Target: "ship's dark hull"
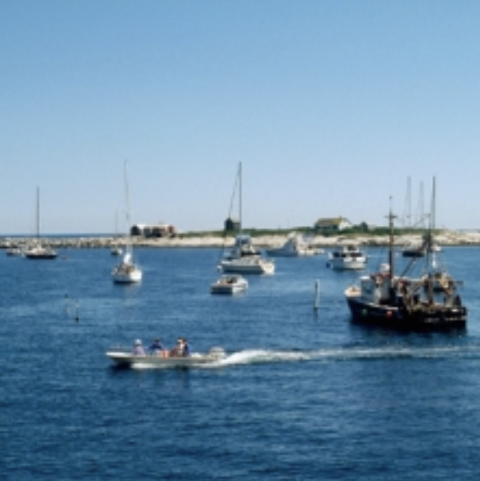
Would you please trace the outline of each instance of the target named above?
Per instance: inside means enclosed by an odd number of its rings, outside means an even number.
[[[352,316],[352,320],[357,323],[373,324],[396,329],[427,330],[462,329],[466,327],[467,312],[466,308],[462,306],[444,306],[436,305],[432,307],[421,306],[409,311],[407,309],[397,306],[375,304],[366,302],[359,298],[347,296],[347,300]]]

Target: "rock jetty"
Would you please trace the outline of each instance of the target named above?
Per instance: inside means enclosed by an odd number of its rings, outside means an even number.
[[[224,247],[231,247],[234,243],[234,236],[225,237],[219,236],[179,236],[174,238],[154,238],[132,237],[132,244],[136,247],[161,248],[175,248],[186,247],[191,248]],[[57,249],[92,248],[109,249],[115,246],[125,247],[127,238],[106,237],[42,237],[42,243],[47,244]],[[375,247],[388,245],[388,236],[371,235],[353,236],[346,235],[330,236],[316,235],[313,239],[313,245],[317,247],[331,247],[343,244],[352,244]],[[436,243],[443,246],[480,245],[480,231],[443,231],[435,236]],[[260,248],[269,248],[282,245],[286,241],[287,235],[266,235],[252,238],[254,245]],[[31,237],[2,237],[0,241],[0,249],[7,249],[28,244],[35,240]],[[395,246],[401,246],[421,242],[421,235],[402,235],[395,238]]]

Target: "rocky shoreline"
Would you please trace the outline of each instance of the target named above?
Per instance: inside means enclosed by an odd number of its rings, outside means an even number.
[[[133,245],[137,247],[160,248],[177,248],[186,247],[190,248],[229,247],[233,246],[234,236],[223,237],[217,236],[192,236],[184,237],[180,236],[173,238],[150,238],[136,237],[132,238]],[[83,248],[102,248],[109,249],[115,246],[123,247],[126,243],[126,238],[106,237],[42,237],[42,243],[47,244],[56,249]],[[313,236],[313,245],[320,248],[334,247],[340,244],[353,244],[367,246],[387,246],[389,241],[388,236],[365,235],[352,237],[347,235],[327,236]],[[435,236],[436,242],[442,246],[480,245],[480,232],[474,231],[465,232],[451,231],[445,231]],[[277,235],[252,237],[253,244],[259,248],[268,248],[280,246],[285,242],[287,236]],[[2,237],[0,241],[0,249],[7,249],[31,243],[34,239],[30,237]],[[418,243],[421,239],[421,235],[403,235],[395,237],[395,245],[400,246]]]

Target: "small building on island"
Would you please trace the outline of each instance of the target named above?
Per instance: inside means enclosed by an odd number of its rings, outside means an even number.
[[[314,229],[319,232],[339,232],[353,227],[353,224],[347,219],[341,216],[333,218],[321,218],[316,221],[314,225]]]
[[[143,224],[136,224],[131,227],[130,231],[130,235],[135,236],[149,238],[169,238],[177,236],[177,231],[173,225],[164,223],[159,223],[151,225]]]

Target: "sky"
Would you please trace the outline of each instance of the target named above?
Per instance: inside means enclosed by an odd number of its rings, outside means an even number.
[[[238,166],[242,162],[242,220],[245,228],[289,228],[313,225],[318,218],[344,216],[352,222],[385,225],[390,207],[400,218],[405,215],[410,177],[412,210],[422,203],[429,208],[433,177],[436,183],[435,210],[436,226],[454,229],[480,229],[480,3],[467,0],[321,0],[1,0],[0,9],[0,235],[35,233],[36,189],[40,189],[41,233],[104,233],[127,230],[124,167],[127,160],[131,223],[171,223],[181,231],[221,230],[228,215]]]

